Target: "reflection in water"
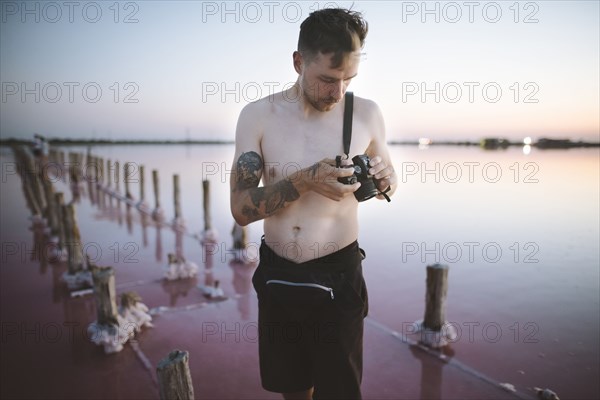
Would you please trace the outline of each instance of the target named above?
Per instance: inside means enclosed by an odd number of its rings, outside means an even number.
[[[45,274],[47,270],[47,266],[48,262],[46,255],[47,251],[50,246],[47,240],[46,232],[47,228],[44,224],[33,223],[30,229],[33,233],[33,242],[34,244],[33,251],[31,251],[30,261],[38,261],[40,264],[40,274]]]
[[[232,260],[229,264],[233,271],[233,280],[232,282],[234,290],[237,296],[238,310],[243,320],[249,319],[250,315],[251,296],[253,296],[252,289],[252,277],[257,264],[256,262],[252,262],[246,263],[240,260]]]
[[[186,297],[190,289],[195,287],[197,283],[197,278],[195,277],[193,278],[181,279],[170,281],[164,278],[161,285],[163,289],[169,296],[169,303],[170,307],[176,306],[177,300],[180,297]]]
[[[122,226],[123,220],[121,210],[121,201],[118,197],[116,201],[116,206],[115,208],[119,226]]]
[[[53,303],[59,303],[63,297],[67,296],[67,292],[66,287],[62,279],[63,273],[67,272],[67,266],[66,261],[60,261],[51,264],[52,268],[52,295]]]
[[[450,358],[454,356],[454,352],[449,344],[441,349],[441,353],[447,357],[443,359],[433,356],[421,348],[417,345],[410,345],[409,347],[411,352],[414,357],[421,361],[421,365],[420,400],[438,400],[442,398],[442,392],[441,390],[443,378],[443,368],[450,360]]]
[[[96,306],[95,297],[90,295],[84,296],[70,297],[66,291],[63,297],[64,322],[63,325],[68,329],[73,329],[73,332],[78,332],[70,337],[72,359],[77,363],[81,363],[85,359],[88,352],[90,343],[86,334],[87,322],[91,322],[90,319],[95,319],[96,313]]]
[[[257,266],[257,258],[249,258],[247,253],[248,249],[247,228],[235,223],[231,232],[233,240],[233,249],[235,257],[229,264],[233,271],[233,279],[232,283],[238,300],[238,310],[241,314],[241,318],[245,320],[249,319],[250,313],[252,278],[254,271]]]
[[[95,185],[93,181],[93,178],[89,177],[84,177],[86,178],[88,189],[87,189],[89,196],[90,201],[92,205],[96,205],[97,203],[97,193],[95,189]]]
[[[184,260],[183,251],[183,234],[182,230],[174,228],[173,230],[175,234],[175,255],[178,260]]]
[[[128,204],[126,204],[126,220],[127,230],[128,234],[132,235],[133,233],[133,223],[132,219],[131,206]]]
[[[213,257],[214,253],[213,243],[208,242],[204,241],[206,242],[202,242],[202,250],[204,257],[205,264],[205,268],[204,275],[205,273],[204,286],[207,287],[213,287],[214,285],[213,267],[214,263]]]
[[[162,258],[162,246],[161,231],[161,227],[158,223],[156,226],[156,234],[155,249],[155,253],[156,261],[161,262]]]
[[[140,212],[141,219],[142,235],[142,240],[143,246],[145,249],[148,245],[148,236],[147,231],[148,221],[148,217],[144,212]]]

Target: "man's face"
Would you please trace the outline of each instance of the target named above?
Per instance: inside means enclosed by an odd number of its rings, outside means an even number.
[[[357,74],[361,56],[359,51],[344,54],[343,61],[341,65],[337,68],[331,68],[332,63],[333,53],[325,54],[319,53],[316,57],[309,61],[303,60],[300,81],[300,86],[303,91],[304,98],[316,109],[323,112],[332,110],[338,102],[342,100],[347,88],[351,81]]]

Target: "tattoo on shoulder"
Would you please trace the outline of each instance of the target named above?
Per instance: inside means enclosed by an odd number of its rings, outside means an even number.
[[[238,159],[236,165],[236,189],[240,190],[257,187],[260,181],[259,177],[263,167],[263,161],[260,155],[253,151],[242,153]]]

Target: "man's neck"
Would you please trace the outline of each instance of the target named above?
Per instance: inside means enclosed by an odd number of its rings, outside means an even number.
[[[306,98],[298,80],[289,90],[288,88],[287,94],[289,99],[297,99],[295,100],[302,115],[306,119],[316,119],[324,117],[328,115],[332,111],[336,109],[334,108],[328,111],[322,111],[318,109]]]

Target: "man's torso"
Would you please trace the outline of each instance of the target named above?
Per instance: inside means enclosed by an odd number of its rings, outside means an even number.
[[[288,178],[301,169],[308,167],[325,158],[335,159],[335,155],[343,155],[343,118],[344,100],[331,111],[307,118],[299,111],[299,105],[274,95],[274,100],[264,105],[266,108],[261,143],[264,164],[262,180],[266,185]],[[321,257],[339,250],[356,240],[358,235],[357,209],[358,203],[352,194],[337,202],[314,192],[308,192],[300,198],[264,221],[265,241],[278,255],[298,263]],[[350,156],[364,153],[370,143],[372,135],[369,128],[365,100],[355,98],[352,139],[350,151]]]

